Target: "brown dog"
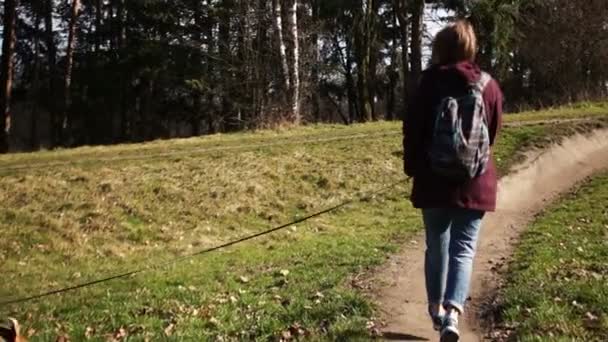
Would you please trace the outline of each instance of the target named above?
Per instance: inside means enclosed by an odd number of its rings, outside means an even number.
[[[27,339],[20,334],[20,328],[19,323],[14,319],[10,318],[4,322],[0,325],[0,342],[27,342]]]

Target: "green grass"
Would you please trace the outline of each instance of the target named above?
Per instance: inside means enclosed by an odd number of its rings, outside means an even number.
[[[351,139],[357,136],[377,136],[401,134],[401,124],[397,122],[380,122],[371,124],[357,124],[349,126],[339,125],[311,125],[302,127],[233,134],[219,134],[202,137],[167,141],[161,140],[140,144],[88,147],[65,150],[57,150],[34,153],[23,153],[0,156],[0,174],[5,174],[13,170],[19,171],[23,169],[37,166],[44,167],[55,165],[63,166],[72,164],[81,165],[102,165],[108,162],[125,162],[159,160],[170,158],[194,157],[206,154],[220,154],[233,151],[257,150],[262,145],[278,145],[291,144],[296,145],[309,141],[320,140],[321,145],[326,139]],[[602,118],[608,117],[608,102],[586,102],[560,107],[552,108],[540,111],[532,111],[505,115],[504,120],[505,124],[530,122],[546,120],[568,120]]]
[[[507,285],[504,291],[504,306],[503,311],[507,326],[514,330],[510,340],[523,341],[608,341],[608,205],[608,172],[591,180],[550,208],[532,224],[519,246],[510,269]]]
[[[582,102],[569,105],[546,109],[538,111],[527,111],[507,116],[506,123],[512,120],[517,121],[558,120],[569,120],[580,118],[581,116],[589,118],[592,117],[604,117],[608,111],[608,102]]]
[[[239,134],[144,144],[15,155],[0,157],[0,227],[0,261],[3,272],[0,299],[12,298],[82,282],[143,265],[152,265],[275,226],[402,179],[401,140],[396,122],[350,126],[314,126],[282,131]],[[338,340],[369,337],[366,324],[376,312],[368,299],[349,285],[348,279],[379,264],[422,226],[418,214],[407,201],[409,184],[404,183],[391,191],[265,238],[212,254],[125,279],[25,304],[0,308],[0,316],[16,316],[35,341],[51,340],[63,332],[75,339],[107,340],[108,335],[126,333],[132,341],[153,340],[275,339],[288,331],[317,338]],[[502,174],[520,158],[523,151],[593,127],[607,125],[605,118],[590,122],[505,128],[495,152]],[[338,137],[333,141],[313,141]]]

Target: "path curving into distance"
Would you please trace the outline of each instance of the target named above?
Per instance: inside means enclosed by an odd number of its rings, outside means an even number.
[[[500,181],[497,213],[487,215],[482,229],[477,256],[474,268],[471,296],[466,319],[461,325],[462,335],[461,341],[466,342],[484,341],[484,325],[481,316],[486,302],[496,293],[501,281],[500,272],[505,266],[521,233],[525,231],[526,227],[543,208],[587,178],[600,171],[608,168],[608,129],[602,129],[586,135],[577,135],[566,139],[561,143],[539,152],[529,154],[526,161],[513,169],[512,173]],[[374,275],[372,283],[378,286],[372,290],[381,312],[381,318],[386,326],[382,329],[386,340],[401,341],[439,341],[438,334],[433,331],[426,313],[426,293],[424,285],[424,240],[419,237],[404,247],[401,253],[390,258],[384,267]]]

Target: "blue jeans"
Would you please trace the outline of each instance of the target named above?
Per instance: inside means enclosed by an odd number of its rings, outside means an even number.
[[[425,267],[426,285],[429,304],[442,304],[446,307],[451,307],[458,310],[462,315],[469,292],[473,262],[477,246],[477,242],[481,225],[485,212],[465,209],[423,209],[423,215],[426,232],[426,243],[427,247],[425,259]]]

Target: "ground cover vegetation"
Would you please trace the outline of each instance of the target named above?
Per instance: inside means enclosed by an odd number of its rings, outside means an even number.
[[[606,310],[608,306],[608,250],[607,246],[608,236],[608,174],[604,173],[589,180],[539,216],[522,239],[510,267],[505,288],[502,292],[501,309],[503,320],[503,328],[509,333],[511,340],[522,341],[604,341],[608,339],[608,318]]]
[[[195,258],[132,277],[33,302],[0,308],[2,315],[16,316],[30,332],[33,340],[47,341],[65,333],[77,341],[87,337],[95,340],[187,339],[277,339],[304,335],[319,339],[367,338],[375,309],[357,286],[356,276],[381,262],[421,229],[419,214],[406,202],[409,186],[402,173],[400,134],[383,134],[399,127],[393,123],[373,123],[364,125],[304,127],[290,130],[228,135],[144,144],[111,147],[114,155],[145,158],[148,152],[153,158],[94,161],[107,153],[105,149],[93,148],[2,156],[3,165],[19,165],[19,169],[0,170],[0,229],[7,238],[0,241],[0,257],[5,277],[0,289],[0,298],[9,299],[82,282],[140,266],[155,265],[247,234],[259,232],[361,195],[362,200],[332,213],[289,228],[273,235],[213,254]],[[575,122],[507,126],[494,152],[502,174],[528,150],[555,142],[562,137],[608,125],[605,118],[599,117]],[[201,148],[242,146],[236,150],[201,153]],[[397,186],[371,197],[366,193],[399,181]],[[321,143],[313,139],[339,136],[344,139]],[[251,146],[270,142],[280,143],[260,147]],[[525,114],[536,120],[540,114]],[[55,158],[62,163],[48,164]]]

